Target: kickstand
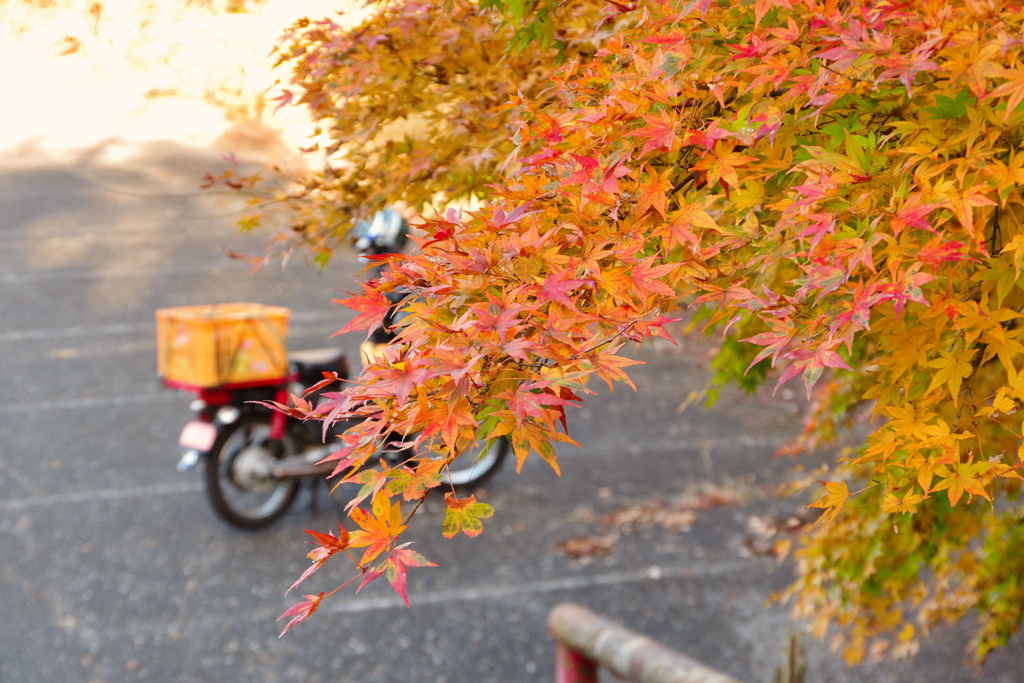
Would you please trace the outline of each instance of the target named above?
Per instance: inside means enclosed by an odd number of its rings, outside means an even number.
[[[321,477],[312,477],[310,487],[311,491],[310,504],[310,512],[315,516],[319,516],[318,501],[318,493],[321,482]]]

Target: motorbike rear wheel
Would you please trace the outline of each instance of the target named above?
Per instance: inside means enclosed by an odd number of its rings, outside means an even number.
[[[495,440],[490,446],[483,444],[459,454],[446,470],[445,482],[451,486],[472,487],[481,485],[499,471],[504,460],[510,448],[510,443],[506,438],[502,437]]]
[[[236,422],[221,427],[216,441],[206,460],[206,489],[208,498],[215,512],[230,525],[245,529],[258,529],[268,526],[285,514],[295,498],[299,488],[299,479],[280,480],[272,478],[269,473],[274,461],[298,454],[299,448],[295,438],[286,434],[279,443],[269,439],[271,415],[267,413],[251,413],[241,416]]]

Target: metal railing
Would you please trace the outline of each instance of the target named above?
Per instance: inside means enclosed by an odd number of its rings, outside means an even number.
[[[740,683],[736,679],[710,668],[691,658],[658,644],[649,638],[599,616],[581,606],[564,602],[551,611],[549,618],[549,630],[556,642],[556,683],[597,683],[597,672],[599,667],[607,669],[626,681],[634,683]]]

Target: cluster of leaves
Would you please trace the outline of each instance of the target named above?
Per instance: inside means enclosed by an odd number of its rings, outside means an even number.
[[[300,20],[285,33],[276,49],[277,65],[291,69],[290,80],[275,99],[279,106],[302,105],[328,141],[322,150],[316,145],[305,151],[322,153],[326,160],[321,171],[296,183],[291,191],[276,191],[261,183],[255,190],[254,205],[268,200],[288,204],[293,211],[288,249],[299,243],[314,250],[318,263],[325,265],[338,241],[351,227],[353,218],[389,204],[403,203],[416,212],[456,200],[471,201],[485,196],[488,184],[499,182],[499,169],[513,162],[516,154],[529,149],[513,138],[512,111],[494,111],[518,93],[540,103],[552,97],[545,79],[562,59],[589,59],[614,27],[615,13],[607,13],[601,0],[579,0],[570,9],[553,5],[542,12],[551,40],[533,42],[534,30],[527,31],[520,49],[510,53],[507,48],[523,31],[470,0],[451,0],[445,3],[421,2],[384,3],[374,17],[348,31],[329,18],[316,21]],[[243,227],[249,230],[261,220],[251,215]]]
[[[953,2],[652,0],[638,4],[592,59],[571,58],[533,93],[510,93],[506,111],[517,112],[518,172],[496,187],[488,205],[468,216],[455,211],[428,222],[415,254],[384,257],[390,268],[344,304],[360,313],[343,331],[369,329],[383,321],[392,291],[405,295],[398,339],[350,388],[318,407],[292,408],[305,418],[362,420],[345,435],[335,475],[362,478],[380,511],[389,497],[421,500],[448,463],[472,443],[510,437],[519,465],[534,451],[558,470],[554,442],[567,442],[565,408],[583,399],[589,377],[629,382],[620,343],[662,336],[667,313],[682,299],[705,308],[707,324],[727,337],[717,364],[721,378],[765,378],[765,363],[783,365],[778,384],[799,378],[816,402],[805,443],[829,439],[855,406],[870,399],[881,424],[847,463],[845,477],[863,489],[852,495],[845,480],[827,483],[823,523],[798,552],[800,577],[792,590],[797,612],[811,618],[822,635],[830,623],[842,626],[850,661],[885,650],[912,652],[918,631],[978,608],[981,620],[975,650],[981,658],[1016,631],[1024,598],[1019,496],[1021,374],[1024,247],[1021,138],[1024,133],[1024,8],[999,0]],[[382,443],[397,437],[413,439],[420,454],[401,467],[359,472]],[[334,76],[366,100],[358,64]],[[418,7],[392,4],[394,16]],[[897,632],[895,648],[883,636]],[[373,163],[398,163],[381,155]]]
[[[332,557],[342,553],[355,564],[358,571],[353,577],[327,594],[305,595],[306,601],[297,603],[278,618],[292,617],[282,632],[281,637],[295,624],[305,620],[315,612],[321,601],[361,578],[356,593],[383,575],[408,606],[407,583],[408,567],[436,567],[408,544],[397,545],[397,540],[406,529],[409,520],[427,497],[428,489],[440,485],[442,477],[406,469],[383,490],[372,481],[368,481],[357,501],[349,506],[351,519],[361,528],[351,534],[339,523],[337,536],[308,530],[316,547],[306,555],[313,562],[286,592],[294,589],[317,571]],[[492,516],[493,507],[476,501],[475,496],[459,498],[450,492],[445,498],[447,507],[444,523],[444,536],[451,539],[461,531],[471,538],[479,535],[484,529],[480,520]],[[401,490],[405,500],[418,500],[417,504],[403,517],[400,501],[390,499]],[[374,491],[370,511],[355,506],[367,497],[369,491]],[[359,560],[348,551],[350,549],[366,548]],[[377,559],[381,559],[377,566],[372,566]],[[429,465],[421,469],[431,470]]]
[[[506,48],[507,52],[516,53],[533,45],[549,46],[554,44],[563,54],[567,46],[566,37],[560,18],[565,14],[561,11],[567,4],[558,0],[480,0],[478,4],[481,10],[492,10],[503,18],[503,26],[512,27],[512,33]],[[613,2],[607,2],[608,15],[620,14],[635,9],[635,5],[623,5]],[[449,0],[445,5],[445,10],[449,7]],[[574,7],[573,14],[579,9]]]

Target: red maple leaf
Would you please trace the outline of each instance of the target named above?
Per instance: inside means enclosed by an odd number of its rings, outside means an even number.
[[[947,261],[955,262],[964,260],[968,257],[964,253],[964,244],[958,241],[942,241],[941,237],[936,236],[919,250],[917,256],[917,260],[936,266]]]
[[[731,61],[747,58],[758,58],[763,54],[766,43],[756,35],[750,33],[748,42],[741,44],[732,44],[726,43],[727,47],[733,48],[736,54],[728,59]]]
[[[338,521],[339,534],[336,538],[333,533],[323,534],[306,529],[307,533],[314,537],[320,545],[307,555],[314,563],[286,590],[286,595],[293,589],[314,573],[332,556],[336,553],[345,550],[349,544],[349,535],[346,529]]]
[[[804,230],[800,235],[801,238],[811,237],[808,253],[813,252],[815,247],[825,234],[829,234],[834,232],[836,221],[834,216],[830,214],[810,214],[804,218],[811,221],[811,225]]]
[[[572,405],[571,401],[562,398],[548,391],[537,393],[533,390],[533,384],[522,383],[509,401],[509,408],[515,416],[517,424],[521,424],[526,417],[532,417],[546,423],[550,423],[550,411],[544,406],[557,406]],[[563,412],[559,407],[558,411],[561,415]]]
[[[298,603],[283,613],[278,619],[278,621],[289,616],[293,616],[279,636],[280,639],[292,626],[309,618],[316,610],[324,597],[324,592],[320,592],[318,596],[310,595],[305,595],[306,601]]]
[[[504,306],[502,302],[491,295],[488,305],[478,305],[474,310],[476,319],[472,324],[474,330],[481,331],[493,332],[499,335],[500,342],[505,343],[507,334],[516,330],[519,326],[517,319],[522,307],[518,305]]]
[[[565,279],[571,269],[567,269],[561,272],[549,275],[540,285],[540,292],[538,296],[538,303],[551,300],[570,308],[575,309],[574,301],[567,296],[568,292],[581,286],[587,283],[585,280],[572,279]]]
[[[712,301],[722,304],[733,301],[740,302],[749,300],[755,298],[748,288],[741,286],[745,279],[738,282],[727,282],[725,288],[711,283],[699,282],[696,285],[706,293],[695,299],[694,303],[702,303]]]
[[[518,162],[528,169],[547,163],[563,155],[562,151],[549,148],[544,148],[541,152],[525,157],[518,159]]]
[[[407,567],[436,567],[437,565],[426,560],[422,555],[415,551],[407,549],[408,544],[404,544],[394,550],[385,562],[377,567],[364,571],[363,579],[356,591],[357,593],[381,576],[387,574],[388,580],[396,592],[401,596],[407,607],[410,606],[407,594]]]
[[[473,366],[482,354],[467,359],[462,351],[448,346],[439,346],[433,350],[430,360],[433,369],[432,376],[447,375],[457,382],[470,372]]]
[[[915,263],[910,269],[900,271],[894,281],[883,285],[881,289],[892,296],[893,305],[899,319],[907,302],[928,303],[921,290],[921,286],[936,279],[932,274],[918,272],[922,265],[921,263]]]
[[[386,572],[386,562],[374,568],[365,570],[362,580],[357,588],[355,592],[357,594],[365,587],[381,576]]]
[[[502,345],[501,350],[511,357],[523,360],[529,360],[528,351],[534,351],[540,346],[537,343],[523,338],[516,338]]]
[[[721,119],[715,119],[708,127],[707,129],[702,131],[694,130],[687,131],[687,135],[685,141],[685,145],[699,145],[704,148],[709,150],[713,148],[716,140],[723,139],[734,134],[720,127]]]
[[[334,299],[334,303],[339,303],[359,313],[356,317],[331,337],[353,331],[368,329],[367,339],[374,328],[381,325],[392,304],[384,294],[368,283],[362,282],[361,285],[366,293],[362,296],[354,295],[347,299]]]
[[[913,228],[924,230],[938,234],[935,229],[928,220],[927,216],[936,209],[946,205],[946,202],[932,203],[922,203],[923,193],[918,192],[909,197],[892,217],[890,223],[894,236],[899,236],[904,229]]]
[[[437,565],[426,560],[424,556],[417,552],[407,548],[407,544],[397,547],[389,559],[387,565],[387,579],[397,593],[401,596],[407,607],[410,607],[406,589],[408,567],[436,567]]]
[[[643,119],[647,124],[646,126],[627,134],[627,137],[639,137],[647,140],[640,154],[644,155],[651,151],[663,147],[665,151],[673,152],[681,145],[681,141],[676,133],[677,121],[667,113],[663,112],[656,116],[641,115]]]
[[[500,228],[518,221],[526,216],[537,212],[526,212],[531,202],[527,202],[506,214],[502,207],[495,208],[491,222],[494,227]]]
[[[848,370],[852,370],[833,349],[834,347],[821,346],[817,349],[798,349],[785,356],[795,361],[789,365],[780,377],[773,394],[786,382],[802,373],[809,401],[811,394],[811,390],[823,372],[825,367],[839,368]]]
[[[816,259],[813,263],[806,267],[807,273],[804,277],[796,279],[794,283],[801,285],[795,295],[798,301],[803,301],[811,292],[818,291],[816,302],[823,297],[839,288],[848,277],[848,273],[842,268],[826,263],[821,259]]]
[[[577,184],[590,183],[593,179],[594,175],[593,171],[599,168],[600,164],[597,160],[591,157],[586,157],[572,153],[569,154],[582,168],[574,172],[562,182],[566,184]]]
[[[931,50],[923,50],[919,48],[907,55],[895,53],[890,57],[878,59],[878,65],[890,67],[880,73],[876,78],[876,83],[896,75],[907,89],[908,96],[911,96],[911,86],[918,73],[938,69],[938,64],[927,58],[931,54]]]
[[[651,256],[633,267],[630,277],[636,290],[643,293],[661,294],[667,296],[674,296],[676,290],[659,280],[676,269],[678,265],[670,263],[657,266],[652,265],[658,260],[658,256]]]
[[[844,326],[851,323],[860,329],[869,329],[870,311],[874,305],[891,298],[891,295],[879,292],[877,283],[865,287],[861,280],[856,285],[851,302],[840,302],[844,308],[849,307],[845,311],[836,316],[829,326],[834,332]]]
[[[621,159],[605,170],[602,176],[602,182],[600,186],[592,183],[583,189],[588,192],[592,192],[599,189],[610,194],[616,195],[620,193],[620,188],[618,184],[617,179],[633,173],[633,170],[628,167],[624,164],[625,159]]]
[[[746,371],[747,373],[757,363],[771,355],[773,368],[779,354],[788,344],[795,334],[791,323],[776,319],[769,318],[765,320],[772,329],[770,332],[764,332],[748,338],[742,339],[741,341],[755,344],[764,347],[751,362]]]
[[[409,395],[416,385],[422,383],[431,373],[425,368],[410,367],[409,363],[402,363],[400,368],[396,366],[386,367],[377,367],[371,366],[367,368],[366,372],[380,379],[375,385],[381,389],[386,389],[394,394],[399,403],[405,403]]]

